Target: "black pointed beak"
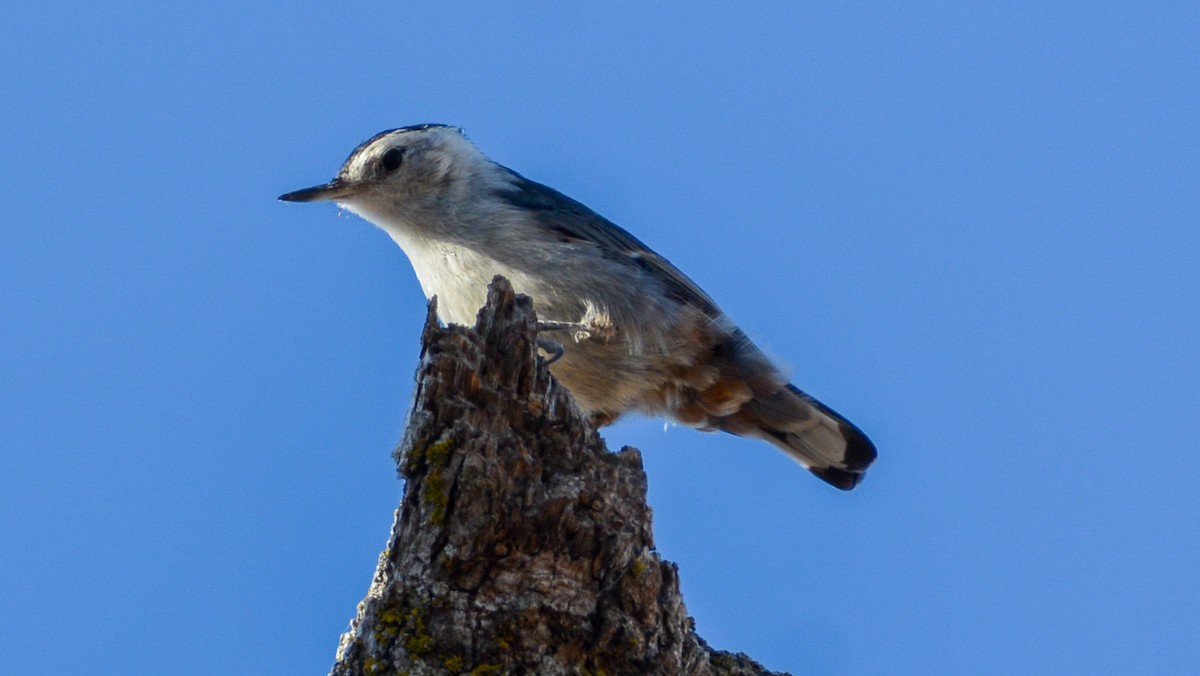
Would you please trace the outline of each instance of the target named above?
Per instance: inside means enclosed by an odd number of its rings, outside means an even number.
[[[336,178],[328,183],[287,193],[278,197],[280,201],[297,202],[334,201],[355,195],[361,190],[362,184],[349,182],[341,178]]]

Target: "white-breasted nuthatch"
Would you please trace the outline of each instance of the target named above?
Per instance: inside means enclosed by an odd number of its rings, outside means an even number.
[[[497,273],[508,278],[516,291],[529,295],[545,330],[573,332],[574,338],[550,370],[595,422],[606,425],[627,411],[666,415],[690,426],[762,439],[784,450],[822,480],[845,491],[857,485],[877,454],[873,444],[856,426],[792,385],[694,282],[629,233],[569,197],[491,161],[454,126],[425,124],[381,132],[355,148],[333,181],[280,196],[285,202],[332,201],[384,229],[408,256],[427,298],[437,295],[439,318],[448,323],[471,324],[485,300],[486,286]]]

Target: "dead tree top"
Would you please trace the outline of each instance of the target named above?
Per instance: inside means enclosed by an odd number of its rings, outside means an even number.
[[[372,585],[340,646],[332,674],[772,674],[745,655],[713,651],[696,635],[680,594],[677,567],[655,553],[640,452],[627,447],[613,454],[537,356],[534,312],[529,298],[515,295],[508,281],[496,277],[474,327],[438,327],[435,298],[426,321],[414,400],[404,437],[395,455],[406,489],[386,548],[380,557]]]

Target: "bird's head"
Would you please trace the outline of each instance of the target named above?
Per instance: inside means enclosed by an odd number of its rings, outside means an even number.
[[[456,184],[486,168],[491,163],[465,137],[460,128],[439,124],[423,124],[381,132],[361,144],[351,153],[334,179],[326,183],[281,195],[279,199],[292,202],[331,201],[356,212],[395,208],[406,203],[415,206],[422,202],[448,194]]]

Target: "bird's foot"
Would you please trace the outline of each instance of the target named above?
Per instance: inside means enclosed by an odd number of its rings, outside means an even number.
[[[556,332],[561,331],[566,332],[570,332],[575,342],[579,342],[592,336],[592,328],[589,324],[570,322],[544,321],[538,321],[537,326],[537,332]]]
[[[551,365],[562,357],[564,353],[564,349],[561,343],[542,337],[538,337],[536,343],[539,350],[545,352],[547,356],[544,357],[546,366]]]

